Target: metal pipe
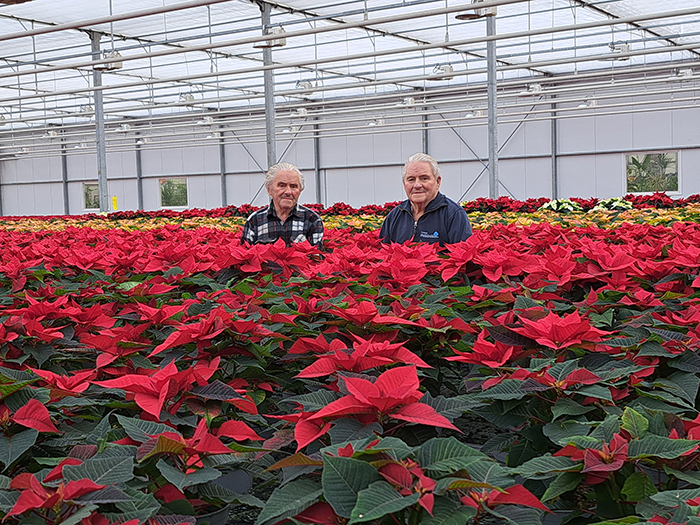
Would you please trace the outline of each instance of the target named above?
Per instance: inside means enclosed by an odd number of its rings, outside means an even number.
[[[68,185],[68,173],[66,139],[62,135],[60,148],[61,152],[61,169],[62,185],[63,201],[64,215],[69,215],[70,213]],[[61,134],[64,135],[64,130],[61,130]]]
[[[109,212],[107,172],[106,150],[103,97],[103,92],[100,90],[95,90],[94,95],[95,125],[97,160],[97,169],[100,212]],[[100,43],[101,33],[95,32],[90,33],[92,51],[93,57],[98,58],[100,55]],[[102,72],[98,69],[93,69],[93,86],[98,87],[102,86]]]
[[[493,199],[497,198],[499,193],[498,184],[498,141],[497,96],[496,41],[492,39],[487,41],[487,85],[488,107],[488,119],[489,175],[489,197]],[[496,33],[496,15],[486,17],[487,37],[493,37]]]
[[[113,22],[148,16],[214,4],[228,1],[230,0],[198,0],[188,2],[127,13],[62,24],[58,24],[36,29],[0,35],[0,41],[4,41],[14,39],[66,30],[98,25]]]
[[[266,133],[267,170],[277,163],[275,130],[274,83],[274,71],[268,67],[272,65],[272,52],[271,47],[263,47],[263,63],[266,68],[263,73],[264,79],[265,122]],[[270,34],[270,19],[271,7],[269,3],[261,1],[260,5],[262,20],[263,34]]]
[[[135,142],[136,168],[137,201],[137,210],[141,211],[144,209],[143,200],[143,175],[142,152],[142,147],[140,141],[141,139],[138,138],[139,133],[137,133],[137,138]]]
[[[423,112],[421,116],[422,124],[421,128],[422,144],[422,152],[429,155],[429,116],[427,112],[428,110],[428,106],[423,107]]]
[[[319,126],[316,121],[313,125],[314,134],[313,137],[314,171],[316,190],[316,202],[325,205],[325,199],[322,198],[323,194],[322,189],[326,190],[325,189],[325,183],[323,189],[322,187],[321,178],[321,166],[320,143]]]
[[[553,101],[551,105],[552,111],[552,117],[550,125],[551,129],[551,165],[552,187],[552,199],[559,199],[558,176],[558,162],[557,158],[558,154],[558,119],[556,118],[557,114],[557,103]]]
[[[221,125],[219,133],[219,153],[220,167],[221,187],[221,191],[222,207],[226,207],[228,205],[227,194],[226,169],[226,164],[225,143],[223,127]]]

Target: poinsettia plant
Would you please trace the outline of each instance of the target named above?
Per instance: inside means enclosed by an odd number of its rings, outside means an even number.
[[[468,241],[441,249],[431,245],[382,245],[375,231],[327,230],[324,254],[307,244],[240,246],[239,228],[187,227],[173,219],[171,225],[136,229],[70,227],[27,231],[0,230],[0,465],[0,515],[9,523],[195,523],[197,516],[217,508],[258,509],[258,523],[474,523],[495,519],[518,525],[539,523],[554,510],[581,524],[605,521],[676,523],[698,520],[700,422],[698,415],[700,316],[700,225],[679,221],[668,227],[618,222],[613,228],[567,227],[552,223],[496,225],[476,231]],[[233,472],[243,473],[250,484],[233,489],[225,482]]]

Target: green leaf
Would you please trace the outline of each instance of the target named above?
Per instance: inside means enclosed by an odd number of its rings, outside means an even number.
[[[513,479],[509,471],[492,461],[478,461],[469,465],[467,470],[472,480],[479,482],[487,483],[497,487],[508,487],[514,484]]]
[[[563,397],[558,399],[555,405],[552,409],[553,419],[557,419],[563,415],[574,416],[582,415],[594,410],[594,407],[588,406],[584,406],[568,398]]]
[[[700,378],[694,373],[680,372],[680,371],[654,381],[654,386],[663,388],[665,390],[686,400],[689,404],[694,405],[700,385]]]
[[[0,460],[5,466],[4,471],[25,452],[34,445],[39,434],[38,430],[32,429],[27,429],[8,438],[4,436],[0,437]]]
[[[475,516],[477,511],[472,507],[462,505],[448,498],[442,497],[436,497],[434,502],[433,511],[433,516],[428,515],[421,519],[421,525],[465,525],[471,518]]]
[[[565,444],[573,436],[585,436],[589,433],[591,429],[590,425],[576,421],[568,420],[566,421],[554,421],[547,424],[543,427],[543,432],[554,444]]]
[[[689,471],[685,472],[676,470],[664,465],[663,467],[665,472],[669,475],[671,475],[682,481],[683,481],[692,485],[696,485],[700,486],[700,472],[694,471]]]
[[[627,478],[622,489],[622,494],[625,495],[627,500],[631,502],[638,502],[648,497],[657,493],[658,491],[652,481],[648,477],[647,475],[641,472],[635,472]]]
[[[138,490],[127,487],[124,491],[131,499],[130,501],[121,502],[115,504],[116,508],[120,510],[123,514],[117,518],[122,523],[129,520],[136,519],[140,522],[144,522],[157,514],[160,509],[160,504],[153,494],[147,494]],[[109,519],[110,523],[117,523],[118,521],[114,519]]]
[[[607,387],[596,384],[591,385],[585,385],[575,390],[576,393],[583,396],[597,398],[606,400],[612,402],[612,396],[610,391]]]
[[[390,484],[385,481],[378,481],[371,484],[367,489],[363,490],[359,493],[357,503],[352,512],[349,524],[357,523],[376,520],[388,514],[397,512],[416,503],[421,494],[415,493],[405,497],[398,493]]]
[[[105,488],[88,493],[73,500],[73,501],[82,505],[89,504],[109,504],[121,502],[131,501],[131,497],[115,486],[106,486]]]
[[[134,475],[133,471],[134,465],[133,457],[129,456],[121,456],[123,457],[93,458],[85,461],[79,465],[66,465],[63,469],[63,476],[66,481],[88,479],[97,484],[108,485],[112,485],[116,483],[129,481],[133,479]]]
[[[365,425],[355,419],[343,418],[333,422],[332,426],[328,433],[331,439],[331,444],[337,444],[365,438],[372,436],[377,432],[380,434],[382,433],[382,428],[380,424],[376,422]]]
[[[640,350],[637,355],[640,357],[672,357],[673,355],[670,351],[665,348],[660,344],[654,341],[648,341],[641,345]]]
[[[628,451],[628,457],[632,458],[653,457],[665,459],[676,459],[684,453],[691,450],[700,444],[700,441],[680,439],[672,439],[651,434],[647,434],[643,439],[630,441]]]
[[[640,439],[644,437],[649,427],[649,422],[642,414],[627,406],[624,410],[621,420],[622,420],[621,428],[630,433],[632,439]]]
[[[668,361],[669,366],[685,372],[696,373],[700,372],[700,357],[695,352],[687,351],[675,358]]]
[[[486,509],[490,514],[503,519],[508,523],[512,525],[542,525],[542,511],[536,509],[521,507],[514,505],[502,505],[497,507],[498,510]]]
[[[700,488],[693,488],[695,489],[672,490],[663,491],[649,497],[651,500],[661,505],[673,508],[677,506],[681,503],[694,498],[700,497]]]
[[[0,490],[0,512],[5,514],[9,512],[15,504],[18,498],[20,493],[16,491],[12,491]]]
[[[523,381],[515,379],[506,379],[500,383],[474,396],[477,400],[520,400],[529,393],[522,389]]]
[[[289,397],[282,400],[286,403],[298,403],[302,405],[305,411],[317,411],[326,406],[337,399],[338,397],[335,393],[329,390],[319,390],[312,393]]]
[[[321,486],[317,483],[310,480],[298,480],[276,488],[265,504],[254,525],[261,525],[273,519],[276,521],[293,516],[301,512],[317,501],[323,492]]]
[[[527,479],[547,479],[559,475],[560,473],[580,469],[580,463],[572,461],[570,458],[562,456],[552,456],[548,454],[546,455],[534,458],[519,466],[513,469],[513,472],[522,476]]]
[[[197,470],[189,474],[184,473],[178,469],[170,465],[163,460],[159,460],[156,466],[165,479],[182,491],[187,487],[208,482],[216,479],[221,476],[221,471],[212,468],[208,468]]]
[[[620,426],[618,417],[609,414],[603,422],[596,427],[590,435],[590,437],[598,439],[608,443],[612,440],[615,434],[620,432]]]
[[[86,505],[78,510],[78,511],[72,514],[65,519],[60,520],[61,525],[76,525],[82,522],[82,520],[89,517],[98,507],[97,505]]]
[[[553,500],[565,493],[574,489],[585,479],[585,475],[575,472],[562,472],[556,476],[556,478],[550,483],[541,499],[544,502]]]
[[[481,452],[492,456],[503,451],[505,449],[510,446],[518,440],[517,434],[507,433],[502,434],[498,434],[488,439],[480,449]]]
[[[369,487],[370,484],[381,479],[377,471],[373,466],[366,462],[350,458],[324,455],[323,459],[324,465],[322,473],[322,484],[325,498],[339,516],[350,519],[352,511],[356,504],[359,492]]]
[[[143,443],[151,439],[151,436],[160,434],[164,432],[176,432],[172,427],[164,424],[133,418],[130,418],[117,414],[116,417],[120,424],[124,429],[129,437],[135,441]]]
[[[484,459],[491,459],[484,454],[459,441],[453,437],[447,438],[435,438],[431,439],[419,447],[416,456],[416,460],[421,467],[426,470],[448,473],[463,469],[475,462]]]

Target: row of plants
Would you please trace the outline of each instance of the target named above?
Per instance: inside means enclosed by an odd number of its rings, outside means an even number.
[[[239,229],[169,226],[141,231],[76,227],[38,231],[0,230],[0,422],[0,514],[5,522],[104,525],[111,523],[191,524],[219,508],[253,512],[256,524],[292,523],[459,524],[495,519],[518,525],[534,525],[555,514],[567,523],[697,523],[700,503],[699,338],[700,224],[678,222],[668,227],[623,223],[613,229],[511,224],[476,230],[468,241],[442,249],[431,245],[381,245],[375,231],[327,230],[325,254],[306,244],[239,246]],[[249,485],[228,482],[243,475]]]
[[[570,207],[568,202],[558,201],[556,206],[562,208],[558,211],[544,209],[529,213],[503,211],[495,212],[485,212],[473,211],[469,212],[470,222],[475,229],[486,229],[498,224],[502,225],[515,224],[521,226],[527,226],[540,223],[556,224],[564,228],[593,226],[606,229],[615,228],[622,224],[630,223],[668,226],[680,222],[700,222],[700,204],[690,204],[682,208],[671,209],[653,208],[613,210],[601,209],[586,212],[577,210],[562,212],[564,207]],[[128,231],[138,231],[176,226],[185,229],[210,228],[237,231],[244,223],[245,219],[241,217],[225,217],[211,216],[187,217],[183,215],[176,215],[172,217],[139,217],[116,219],[110,216],[95,215],[90,217],[76,216],[61,218],[41,218],[37,217],[13,218],[7,221],[0,220],[0,227],[7,231],[56,231],[80,227],[86,227],[94,229],[118,229]],[[350,229],[355,232],[369,232],[379,229],[384,219],[383,215],[364,215],[356,216],[334,215],[324,215],[323,220],[326,229]]]
[[[551,200],[547,198],[529,198],[523,201],[504,196],[495,199],[481,198],[460,203],[467,212],[517,212],[530,213],[540,210],[551,210],[560,212],[609,210],[618,211],[630,209],[676,209],[700,203],[700,194],[695,194],[685,198],[672,198],[662,191],[651,194],[629,194],[623,197],[604,199],[591,198],[587,199],[578,198]],[[28,217],[24,216],[2,216],[2,222],[21,221],[30,218],[41,220],[62,221],[67,219],[88,220],[99,218],[106,220],[118,221],[145,218],[149,219],[162,218],[183,220],[202,217],[213,218],[245,218],[262,207],[245,204],[239,206],[230,206],[206,210],[195,208],[179,211],[168,209],[149,211],[122,211],[112,212],[105,215],[92,213],[75,216]],[[379,216],[383,217],[392,209],[398,205],[400,200],[379,205],[372,204],[355,208],[339,201],[328,207],[315,203],[304,205],[324,216],[341,216],[345,217],[362,215]]]

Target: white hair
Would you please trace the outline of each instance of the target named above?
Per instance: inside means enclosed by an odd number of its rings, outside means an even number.
[[[441,171],[437,162],[434,158],[427,154],[423,153],[417,153],[412,155],[407,159],[403,168],[402,178],[405,178],[406,172],[409,165],[415,163],[420,162],[424,162],[428,163],[435,178],[441,177]]]
[[[278,163],[270,168],[266,174],[264,183],[265,183],[266,188],[270,189],[277,173],[281,171],[289,171],[293,172],[297,174],[299,178],[299,182],[301,190],[303,191],[305,187],[305,178],[303,174],[297,167],[290,163]]]

